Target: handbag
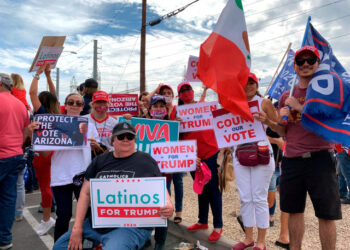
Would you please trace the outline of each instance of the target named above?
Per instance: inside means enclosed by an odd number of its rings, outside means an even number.
[[[244,166],[250,167],[254,167],[258,165],[265,165],[269,164],[270,160],[270,153],[269,149],[265,150],[259,150],[258,143],[254,142],[255,143],[248,143],[242,144],[237,146],[236,151],[235,150],[236,157],[241,165]]]

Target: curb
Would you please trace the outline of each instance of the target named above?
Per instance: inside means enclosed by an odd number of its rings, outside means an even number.
[[[179,224],[175,224],[173,221],[173,218],[170,218],[168,224],[168,233],[170,233],[176,237],[184,240],[187,242],[196,244],[197,240],[199,240],[201,245],[207,247],[208,249],[223,250],[232,249],[232,246],[238,242],[236,242],[223,236],[221,236],[219,240],[217,242],[213,243],[207,240],[211,232],[210,228],[206,230],[201,230],[194,232],[188,231],[186,228],[190,226],[191,224],[187,222],[183,221]]]

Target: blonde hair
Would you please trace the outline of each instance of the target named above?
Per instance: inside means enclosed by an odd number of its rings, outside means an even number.
[[[15,87],[20,90],[22,90],[24,87],[24,83],[22,77],[18,74],[12,73],[11,76],[12,82],[14,87]]]

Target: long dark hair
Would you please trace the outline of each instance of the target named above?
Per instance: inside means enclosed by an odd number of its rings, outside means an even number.
[[[42,91],[39,95],[38,97],[41,104],[50,114],[60,114],[60,108],[58,100],[56,96],[48,91]]]

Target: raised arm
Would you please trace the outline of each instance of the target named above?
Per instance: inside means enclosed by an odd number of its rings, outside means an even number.
[[[46,66],[44,65],[42,65],[36,73],[34,77],[33,78],[29,91],[29,93],[32,105],[33,105],[34,112],[35,112],[39,109],[41,105],[38,95],[38,83],[40,76],[44,70]]]
[[[199,102],[204,102],[205,100],[208,88],[209,87],[205,86],[201,95]]]
[[[149,93],[146,97],[148,102],[150,102],[151,98],[156,94],[160,92],[159,91],[162,85],[163,85],[161,82],[157,87],[156,89]]]
[[[51,77],[51,71],[50,66],[48,63],[45,68],[45,74],[50,93],[51,93],[55,95],[56,95],[56,90]]]

